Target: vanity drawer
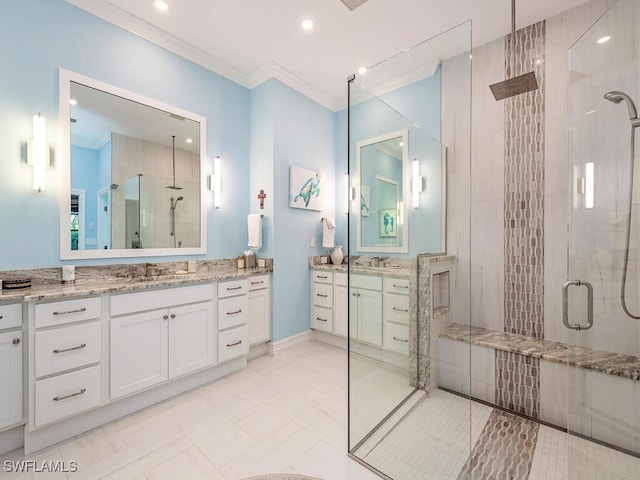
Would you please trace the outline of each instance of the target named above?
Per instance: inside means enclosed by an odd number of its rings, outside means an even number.
[[[110,315],[114,316],[127,314],[149,310],[156,310],[162,308],[168,308],[177,305],[210,301],[214,296],[215,291],[211,283],[205,284],[163,289],[156,289],[145,291],[114,295],[111,296],[110,305]]]
[[[384,292],[403,294],[408,295],[409,293],[409,279],[392,278],[384,277]]]
[[[350,288],[361,288],[378,291],[382,290],[382,278],[377,276],[359,275],[352,275],[351,278]]]
[[[387,322],[384,325],[384,337],[383,344],[385,349],[408,355],[409,351],[409,326],[401,325]]]
[[[218,301],[218,330],[222,330],[239,325],[244,324],[248,322],[248,298],[246,294],[241,296],[222,299]]]
[[[96,319],[100,317],[101,311],[101,302],[99,297],[93,297],[41,304],[35,305],[35,328],[59,325],[86,320]]]
[[[261,289],[268,288],[269,286],[269,275],[260,275],[258,276],[251,277],[247,280],[249,280],[249,291],[253,291]]]
[[[247,324],[218,334],[218,360],[220,363],[248,353],[249,349],[248,334],[248,328]]]
[[[101,325],[99,321],[86,324],[70,326],[51,330],[35,332],[35,375],[39,377],[79,367],[101,361]]]
[[[333,282],[333,272],[321,271],[314,271],[316,270],[312,271],[312,282],[332,284]]]
[[[96,366],[42,380],[35,382],[35,413],[34,426],[41,426],[84,411],[99,405],[101,397],[101,366]]]
[[[409,325],[409,296],[405,295],[401,295],[384,293],[383,301],[384,309],[384,317],[385,321],[389,321],[405,325]]]
[[[313,304],[319,306],[329,308],[333,308],[333,288],[331,284],[313,283]]]
[[[338,286],[347,286],[348,284],[348,274],[346,273],[338,273],[338,272],[334,274],[334,284]]]
[[[22,304],[16,304],[0,305],[0,330],[9,328],[22,327]]]
[[[218,283],[218,298],[223,298],[233,296],[246,294],[248,290],[249,283],[247,279],[238,280]]]
[[[314,329],[330,332],[332,332],[333,328],[333,311],[330,309],[317,306],[313,306],[312,312],[312,316],[311,327]]]

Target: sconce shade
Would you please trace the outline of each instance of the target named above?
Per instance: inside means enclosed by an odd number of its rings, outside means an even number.
[[[46,169],[50,164],[50,155],[49,148],[46,142],[46,127],[45,118],[39,114],[33,116],[33,140],[28,142],[27,147],[27,164],[33,167],[33,189],[39,192],[44,191],[46,186]]]
[[[214,191],[214,208],[219,209],[221,205],[221,165],[220,167],[221,159],[219,155],[214,158],[214,172],[213,177],[211,181],[212,190]]]

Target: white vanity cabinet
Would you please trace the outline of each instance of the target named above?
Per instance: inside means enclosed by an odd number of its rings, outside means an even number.
[[[383,310],[384,322],[383,329],[384,333],[383,337],[383,348],[407,355],[409,354],[409,279],[402,279],[385,277],[383,280]]]
[[[248,290],[249,325],[249,346],[253,346],[270,340],[270,279],[270,275],[259,275],[250,278]]]
[[[212,284],[199,285],[116,295],[111,296],[110,345],[110,399],[118,398],[182,375],[216,364],[216,316],[214,305],[215,292]]]
[[[101,297],[86,297],[33,305],[33,329],[31,333],[30,354],[31,401],[33,408],[30,424],[34,429],[98,406],[102,400],[102,368]]]
[[[311,328],[329,333],[333,333],[334,324],[333,313],[333,272],[314,270],[311,273]]]
[[[363,275],[352,275],[351,278],[349,295],[350,297],[349,308],[349,313],[352,319],[352,327],[356,329],[352,332],[351,336],[359,341],[375,346],[383,346],[382,301],[382,277]]]
[[[218,359],[220,363],[245,355],[249,352],[249,279],[223,281],[218,284]]]
[[[0,305],[0,426],[0,430],[20,423],[23,417],[22,406],[23,377],[22,362],[22,345],[22,304]]]
[[[333,294],[334,304],[333,312],[334,324],[334,334],[344,337],[347,337],[348,333],[348,316],[349,303],[348,282],[348,273],[336,272],[334,275]]]

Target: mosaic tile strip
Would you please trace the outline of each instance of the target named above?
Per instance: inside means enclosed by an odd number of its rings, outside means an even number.
[[[496,350],[495,354],[496,384],[496,404],[502,407],[534,418],[538,418],[540,400],[539,396],[540,384],[539,376],[540,372],[539,359],[510,352]]]
[[[534,455],[539,427],[538,423],[523,418],[500,410],[493,410],[480,436],[471,453],[469,461],[459,476],[458,480],[491,480],[495,479],[524,480],[528,479]]]
[[[516,96],[505,100],[505,211],[504,221],[505,243],[504,259],[505,271],[505,332],[543,338],[544,232],[544,151],[545,22],[541,22],[516,31],[516,46],[515,65],[511,66],[512,37],[508,35],[505,41],[505,68],[507,77],[534,70],[539,86],[537,90]]]

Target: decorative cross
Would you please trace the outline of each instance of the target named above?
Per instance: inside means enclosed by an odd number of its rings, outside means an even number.
[[[259,194],[257,196],[259,200],[260,204],[260,209],[264,209],[264,200],[267,196],[263,189],[261,189]]]

